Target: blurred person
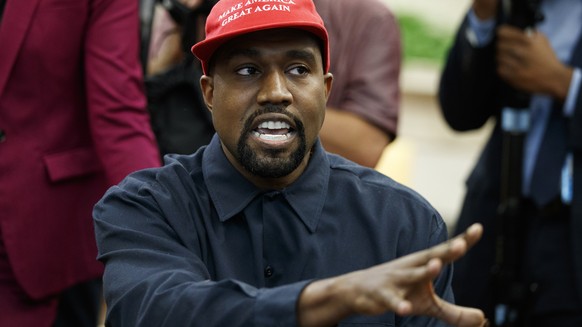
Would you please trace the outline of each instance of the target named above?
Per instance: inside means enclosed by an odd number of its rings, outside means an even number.
[[[314,0],[315,5],[325,24],[330,36],[331,58],[331,69],[336,76],[321,134],[322,143],[327,150],[369,167],[376,166],[386,146],[396,137],[400,98],[399,77],[401,62],[401,48],[399,27],[394,16],[387,6],[378,0]],[[165,74],[177,75],[175,69],[188,70],[187,80],[199,88],[195,74],[200,71],[198,67],[190,68],[190,63],[183,65],[183,61],[192,59],[186,45],[203,39],[201,14],[207,11],[200,8],[217,1],[189,0],[170,0],[157,5],[154,13],[147,69],[152,84]],[[158,139],[164,152],[190,153],[209,141],[215,129],[199,125],[193,126],[195,120],[211,125],[211,118],[204,115],[188,116],[182,109],[173,118],[169,118],[172,114],[167,106],[159,106],[154,117],[159,117],[160,121],[172,119],[173,128],[168,122],[159,128]],[[185,19],[175,18],[184,16],[173,12],[180,11],[180,3],[194,11]],[[193,92],[188,92],[195,105],[206,112],[202,99]],[[188,27],[187,33],[182,29],[185,23]],[[165,87],[169,82],[161,82]],[[167,78],[176,81],[176,77]],[[198,134],[195,130],[204,131]],[[154,88],[151,93],[157,93]]]
[[[483,223],[486,231],[483,240],[468,256],[456,263],[454,285],[457,300],[460,304],[480,307],[489,316],[493,315],[495,286],[491,280],[497,226],[495,219],[500,202],[503,133],[501,123],[501,111],[503,106],[502,83],[531,96],[528,110],[531,116],[530,127],[524,138],[521,193],[524,200],[525,235],[523,260],[517,263],[522,267],[524,284],[538,286],[527,300],[531,326],[582,326],[582,179],[582,105],[580,87],[582,60],[582,1],[544,0],[539,6],[544,19],[537,23],[533,31],[525,31],[504,23],[502,6],[495,0],[474,0],[471,9],[461,26],[449,55],[441,80],[439,98],[445,119],[452,128],[459,131],[473,130],[481,127],[492,117],[496,123],[489,140],[467,182],[467,192],[457,226],[457,231],[477,221]]]
[[[145,81],[148,104],[152,125],[161,155],[170,153],[189,154],[194,152],[203,145],[207,145],[215,131],[212,125],[211,116],[203,101],[199,83],[202,72],[200,65],[190,51],[190,46],[204,37],[204,22],[209,11],[217,0],[168,0],[164,1],[140,0],[141,9],[142,57],[146,77]]]
[[[108,305],[107,324],[114,326],[252,326],[331,326],[340,325],[442,326],[446,323],[466,327],[484,325],[483,312],[454,305],[450,285],[452,271],[449,263],[461,256],[478,240],[482,232],[479,224],[449,243],[438,244],[447,240],[447,228],[439,214],[419,195],[376,171],[324,151],[318,137],[324,118],[333,77],[329,71],[328,34],[311,0],[256,1],[220,0],[211,12],[206,23],[207,37],[191,49],[202,62],[204,74],[201,84],[205,102],[212,114],[216,133],[209,145],[190,155],[166,155],[166,166],[134,173],[108,191],[93,211],[100,258],[105,263],[104,290]]]
[[[364,166],[376,167],[387,145],[394,140],[397,134],[397,126],[400,104],[400,88],[399,79],[401,64],[401,43],[399,26],[393,14],[384,2],[377,0],[314,0],[316,7],[324,22],[329,34],[330,42],[331,70],[334,75],[334,86],[328,99],[326,116],[320,135],[322,143],[326,150],[343,156]]]
[[[92,208],[108,187],[135,170],[160,165],[159,156],[147,114],[138,54],[139,49],[137,2],[115,0],[62,0],[58,1],[42,0],[20,1],[7,0],[0,24],[0,172],[0,326],[36,327],[49,326],[97,326],[101,298],[100,279],[103,268],[98,261],[91,215]]]

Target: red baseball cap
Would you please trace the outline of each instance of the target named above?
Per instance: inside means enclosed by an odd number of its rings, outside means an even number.
[[[310,32],[323,41],[324,72],[329,72],[329,47],[328,34],[321,18],[317,12],[312,0],[221,0],[216,3],[207,17],[206,26],[206,38],[194,45],[191,49],[192,53],[201,61],[204,73],[208,74],[208,64],[215,51],[224,43],[238,36],[256,31],[279,28],[296,28]]]

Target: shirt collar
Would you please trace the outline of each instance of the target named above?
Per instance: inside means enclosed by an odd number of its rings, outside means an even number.
[[[204,179],[221,222],[224,222],[243,210],[258,195],[265,192],[255,186],[236,170],[228,160],[222,150],[218,136],[215,134],[204,153],[203,162],[203,169]],[[328,188],[330,173],[330,164],[326,154],[318,139],[313,149],[309,164],[303,174],[292,184],[285,189],[280,191],[291,206],[311,232],[315,232],[322,211]]]

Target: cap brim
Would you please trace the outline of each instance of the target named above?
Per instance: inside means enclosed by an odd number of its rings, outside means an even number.
[[[208,73],[208,65],[211,58],[215,51],[223,44],[239,36],[258,31],[280,28],[292,28],[301,29],[314,34],[324,42],[324,46],[328,44],[328,36],[326,30],[321,28],[323,26],[308,21],[302,22],[298,21],[293,23],[287,21],[282,23],[277,22],[268,24],[256,25],[246,28],[238,29],[230,33],[225,33],[213,38],[209,38],[197,43],[191,48],[191,52],[202,62],[204,75]],[[322,54],[325,64],[324,70],[327,72],[329,68],[329,49],[325,48]]]

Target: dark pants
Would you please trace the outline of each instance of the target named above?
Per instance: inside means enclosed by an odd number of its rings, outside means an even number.
[[[537,207],[527,201],[524,215],[526,220],[520,224],[519,230],[523,232],[525,239],[518,242],[524,246],[523,252],[515,261],[521,269],[520,280],[525,285],[536,285],[536,291],[526,297],[522,302],[526,308],[524,312],[528,322],[526,326],[562,327],[575,326],[582,327],[582,300],[577,292],[577,281],[574,274],[572,240],[570,228],[570,208],[563,205],[557,200],[542,208]],[[497,300],[495,293],[502,295],[515,294],[506,292],[508,288],[496,284],[491,273],[495,260],[495,254],[497,223],[492,212],[482,213],[488,218],[484,220],[485,232],[483,239],[460,261],[455,263],[455,275],[453,283],[457,304],[481,308],[490,320],[494,321]],[[474,204],[466,202],[464,210],[472,213],[479,212]],[[462,228],[468,226],[467,220],[475,219],[466,214],[458,227]]]
[[[81,283],[66,290],[59,295],[39,300],[32,300],[19,284],[12,270],[0,232],[0,326],[37,327],[96,327],[99,319],[101,300],[101,279]]]
[[[539,316],[533,316],[532,319],[531,327],[582,327],[582,312],[563,312],[561,313],[551,314]]]
[[[76,285],[64,291],[59,299],[57,316],[53,327],[96,327],[98,322],[101,308],[101,303],[102,285],[101,278]]]

